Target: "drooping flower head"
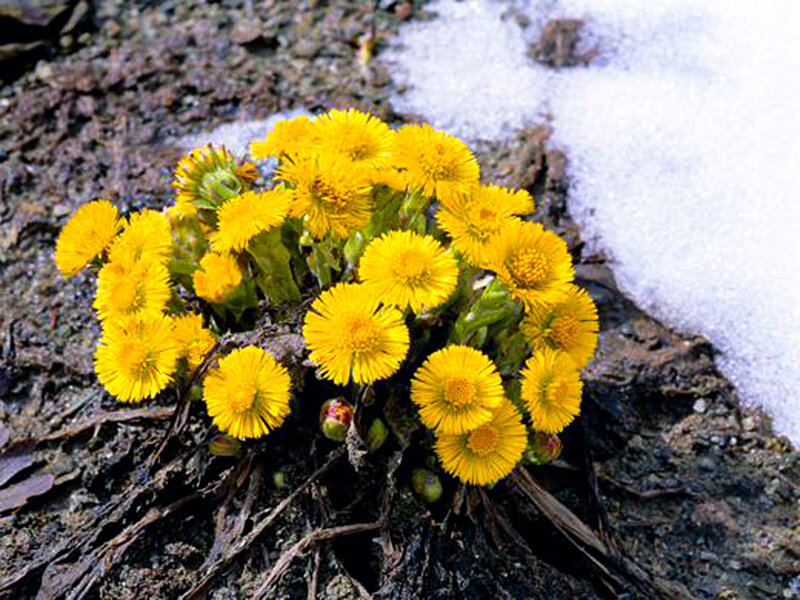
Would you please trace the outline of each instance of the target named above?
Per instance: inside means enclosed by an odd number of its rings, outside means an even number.
[[[567,294],[564,300],[554,304],[533,306],[528,308],[520,327],[534,353],[544,347],[563,351],[570,355],[579,369],[583,368],[593,355],[597,344],[598,336],[598,314],[594,303],[584,290],[571,284],[567,289]]]
[[[533,429],[554,434],[560,432],[579,414],[582,388],[579,371],[571,357],[564,352],[544,347],[529,358],[521,374],[522,378],[521,397],[530,413]]]
[[[289,406],[291,380],[287,370],[263,349],[253,346],[236,349],[220,360],[218,366],[210,370],[204,379],[203,394],[209,416],[220,430],[236,438],[255,438],[263,436],[281,425],[290,411]]]
[[[403,321],[402,315],[395,307],[382,305],[373,293],[363,285],[341,283],[321,293],[305,316],[303,334],[310,350],[310,359],[318,364],[322,375],[338,384],[346,384],[351,378],[356,383],[369,383],[389,377],[396,372],[406,355],[409,345],[409,333]]]
[[[162,314],[137,317],[125,317],[107,320],[103,326],[103,334],[95,353],[95,370],[100,381],[109,393],[124,402],[135,402],[154,396],[171,382],[178,355],[178,348],[173,338],[172,319]]]
[[[461,434],[474,429],[492,419],[492,410],[503,402],[504,391],[499,373],[490,359],[478,350],[468,346],[451,345],[430,355],[416,372],[411,382],[411,400],[419,407],[421,422],[439,434]]]
[[[360,166],[351,162],[342,155],[328,153],[290,159],[281,165],[275,177],[292,185],[292,205],[290,209],[292,216],[306,217],[308,230],[316,238],[321,238],[329,232],[336,238],[346,238],[352,230],[362,226],[368,221],[371,213],[371,171],[368,167]]]
[[[492,413],[490,420],[474,429],[460,434],[438,434],[434,449],[445,470],[465,483],[479,485],[491,485],[508,475],[520,460],[527,445],[527,431],[515,407],[505,399]]]
[[[251,155],[256,158],[263,158],[285,156],[293,156],[310,152],[313,145],[315,126],[315,122],[305,116],[299,116],[294,118],[277,122],[267,134],[265,139],[253,142],[250,147]]]
[[[171,296],[169,272],[166,266],[158,262],[147,262],[143,260],[135,260],[123,255],[119,260],[109,262],[100,269],[97,280],[97,291],[93,304],[101,320],[130,316],[156,315],[162,312]]]
[[[212,252],[207,254],[200,260],[200,268],[193,273],[193,284],[197,295],[211,302],[222,303],[237,289],[242,279],[242,272],[235,258],[228,254],[221,254]]]
[[[174,209],[180,216],[188,216],[194,214],[198,208],[214,209],[223,201],[243,191],[245,186],[257,178],[258,173],[253,163],[238,164],[233,154],[223,147],[217,147],[210,144],[194,149],[181,159],[175,169],[173,185],[176,191],[176,203]]]
[[[432,309],[445,302],[455,289],[458,281],[458,266],[454,257],[434,237],[409,231],[393,231],[369,242],[359,262],[359,275],[363,282],[375,292],[380,300],[403,309],[408,306],[417,313],[423,308]]]
[[[185,358],[190,367],[195,368],[201,365],[216,343],[216,336],[210,331],[203,327],[203,317],[198,314],[188,314],[174,319],[174,339],[179,349],[179,359]]]
[[[292,192],[281,189],[274,189],[266,192],[258,192],[248,191],[223,203],[217,212],[218,222],[218,228],[211,236],[211,242],[214,250],[218,252],[239,251],[244,249],[253,237],[262,232],[281,224],[287,215]]]
[[[533,201],[529,194],[521,189],[517,191],[492,185],[480,185],[473,188],[469,195],[444,201],[436,216],[439,226],[452,238],[454,248],[475,266],[485,267],[489,263],[492,238],[506,228],[509,223],[519,221],[515,216],[531,213],[534,207]]]
[[[109,246],[119,230],[120,226],[117,209],[109,201],[100,199],[93,201],[79,207],[63,227],[56,242],[55,257],[56,264],[63,275],[68,277],[76,274]]]
[[[383,168],[389,165],[389,153],[394,133],[387,125],[373,115],[352,109],[344,110],[334,109],[319,117],[314,123],[315,144],[319,153],[340,153],[353,162],[377,168]]]
[[[132,214],[129,218],[124,230],[116,239],[109,250],[109,259],[113,262],[134,261],[157,262],[167,262],[172,250],[172,239],[170,223],[166,215],[154,210],[146,209]]]
[[[571,258],[565,241],[556,234],[543,228],[540,224],[528,221],[513,221],[504,226],[502,231],[491,240],[490,258],[488,266],[497,273],[503,283],[508,287],[510,292],[530,306],[561,301],[566,295],[568,284],[572,282],[574,274]]]
[[[435,196],[441,200],[462,196],[468,193],[479,182],[479,167],[468,147],[456,137],[434,129],[428,124],[420,125],[405,125],[398,130],[394,138],[391,157],[393,166],[405,170],[409,185],[418,188],[426,196]]]

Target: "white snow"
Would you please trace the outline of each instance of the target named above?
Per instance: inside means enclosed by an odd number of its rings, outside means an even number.
[[[544,113],[553,115],[554,142],[566,149],[569,160],[569,210],[581,225],[583,238],[610,257],[621,287],[641,306],[676,328],[704,334],[722,353],[718,363],[746,401],[762,406],[773,415],[776,430],[800,444],[800,144],[800,120],[796,106],[800,95],[800,3],[790,0],[756,3],[728,0],[663,0],[651,4],[636,0],[583,0],[515,3],[532,21],[526,30],[506,14],[508,3],[441,0],[426,7],[441,16],[431,22],[406,25],[386,59],[409,91],[394,100],[396,109],[420,114],[442,128],[468,139],[498,139],[526,123],[541,122]],[[535,64],[527,56],[527,47],[550,17],[585,18],[591,40],[600,44],[602,55],[591,67],[554,71]]]

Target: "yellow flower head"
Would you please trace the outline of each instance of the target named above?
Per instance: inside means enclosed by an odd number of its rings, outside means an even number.
[[[345,384],[351,379],[356,383],[369,383],[389,377],[396,372],[406,355],[409,345],[409,333],[403,321],[402,314],[394,307],[382,305],[372,292],[363,285],[341,283],[319,295],[304,318],[303,334],[310,350],[310,359],[319,365],[322,375],[338,384]]]
[[[598,314],[594,303],[584,290],[571,284],[567,289],[567,297],[558,303],[547,305],[538,305],[529,307],[520,327],[534,353],[544,347],[563,351],[570,355],[579,369],[583,368],[594,353],[598,338]]]
[[[276,178],[291,184],[293,197],[291,215],[300,217],[306,215],[308,231],[316,238],[321,238],[329,232],[336,238],[345,238],[355,229],[365,224],[370,217],[371,211],[371,169],[352,163],[343,156],[329,153],[287,160],[277,171]]]
[[[502,403],[504,395],[501,378],[493,362],[480,351],[468,346],[451,345],[430,355],[416,372],[411,382],[411,400],[419,407],[421,422],[439,434],[460,434],[470,431],[491,420],[492,410]]]
[[[274,189],[266,192],[258,192],[248,191],[225,202],[217,211],[218,223],[218,229],[211,236],[211,243],[216,252],[238,251],[243,250],[254,236],[262,232],[281,224],[287,215],[292,192],[281,189]]]
[[[253,346],[248,346],[233,351],[219,361],[219,365],[206,375],[203,386],[203,393],[209,415],[220,430],[235,438],[255,438],[260,437],[279,427],[290,412],[289,405],[291,380],[287,370],[263,349]]]
[[[107,320],[104,324],[102,337],[95,353],[95,370],[100,381],[109,393],[124,402],[135,402],[154,396],[170,383],[178,355],[178,348],[173,338],[172,319],[166,315],[158,314],[141,317],[127,317]]]
[[[186,358],[189,366],[195,368],[201,365],[205,358],[215,345],[217,340],[214,334],[203,326],[202,316],[198,314],[188,314],[174,319],[174,339],[179,349],[179,358]]]
[[[174,172],[173,186],[176,191],[175,212],[182,216],[189,216],[195,213],[198,208],[215,208],[221,202],[233,194],[241,192],[247,184],[257,178],[258,172],[252,162],[238,165],[233,154],[223,147],[216,148],[209,144],[202,147],[195,148],[187,155],[181,158]]]
[[[275,124],[264,140],[253,142],[250,147],[251,155],[256,158],[263,158],[302,154],[308,152],[313,146],[314,135],[316,122],[305,116],[299,116],[292,119],[281,121]]]
[[[435,196],[441,200],[462,196],[468,193],[479,181],[479,168],[477,162],[466,145],[457,138],[443,132],[437,131],[427,124],[420,125],[405,125],[398,130],[395,136],[392,149],[392,164],[397,168],[405,170],[409,185],[418,188],[427,196]]]
[[[378,168],[386,167],[389,163],[389,153],[394,133],[386,124],[372,115],[352,109],[346,110],[334,109],[320,117],[314,123],[314,128],[316,147],[320,153],[340,153],[353,162],[360,163]]]
[[[491,485],[508,475],[520,460],[527,445],[528,438],[526,430],[515,407],[505,399],[492,413],[491,420],[470,431],[458,434],[439,434],[435,444],[435,450],[445,470],[467,484],[484,485]]]
[[[511,293],[525,302],[528,306],[558,302],[566,296],[567,286],[573,279],[574,272],[570,255],[566,243],[556,234],[543,228],[540,224],[528,221],[515,221],[507,224],[501,232],[491,240],[490,258],[488,266],[497,273],[503,283],[507,285]]]
[[[120,224],[116,207],[106,200],[96,200],[79,207],[64,226],[57,239],[55,253],[55,262],[62,274],[66,277],[74,275],[82,269],[93,259],[102,253],[110,244],[120,228]]]
[[[150,209],[146,209],[131,215],[122,233],[114,242],[109,250],[109,259],[113,262],[130,261],[165,262],[169,259],[172,249],[172,239],[170,222],[166,214]]]
[[[97,292],[93,304],[100,320],[130,316],[158,315],[162,312],[171,296],[169,272],[166,266],[158,262],[137,261],[123,256],[120,260],[109,262],[99,270],[97,281]]]
[[[522,378],[521,396],[531,416],[533,429],[554,435],[564,429],[580,412],[582,385],[577,367],[569,355],[563,352],[544,347],[529,358],[521,374]]]
[[[230,255],[211,252],[206,254],[200,261],[200,268],[193,273],[193,284],[197,295],[211,302],[222,303],[237,289],[242,279],[242,272],[235,258]]]
[[[486,267],[490,259],[492,245],[491,240],[511,223],[519,221],[515,215],[526,214],[533,211],[533,200],[527,192],[512,190],[495,186],[480,185],[473,188],[469,195],[442,203],[436,215],[439,225],[452,239],[453,247],[471,263],[477,266]]]
[[[408,306],[417,313],[424,307],[428,309],[434,308],[445,302],[455,289],[458,281],[458,265],[452,254],[442,247],[440,243],[431,236],[418,234],[410,231],[393,231],[369,242],[359,262],[359,274],[363,282],[374,291],[382,302],[392,304],[402,309]]]
[[[389,168],[373,169],[370,173],[370,181],[373,186],[385,186],[399,192],[406,192],[408,185],[404,171],[399,171],[391,167]]]

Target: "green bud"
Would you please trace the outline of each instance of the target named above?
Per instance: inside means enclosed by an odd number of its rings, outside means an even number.
[[[341,397],[339,398],[327,400],[322,406],[320,412],[320,428],[323,434],[332,441],[341,442],[345,440],[347,435],[348,430],[353,417],[354,407]]]
[[[217,434],[209,443],[209,453],[216,456],[235,456],[239,454],[241,447],[241,443],[236,439],[224,434]]]
[[[421,499],[427,503],[433,503],[437,501],[441,498],[443,491],[442,485],[438,476],[434,473],[426,469],[417,468],[412,473],[412,489]]]
[[[524,455],[526,460],[530,463],[536,465],[543,465],[555,461],[561,454],[562,444],[557,435],[536,431],[529,434],[529,443]]]
[[[368,451],[372,452],[380,448],[386,440],[388,436],[388,429],[381,419],[374,419],[367,432],[365,441]]]

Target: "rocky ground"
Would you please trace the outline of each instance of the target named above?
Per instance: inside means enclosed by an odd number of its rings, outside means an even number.
[[[704,339],[678,335],[642,312],[619,292],[604,257],[583,252],[578,229],[570,219],[564,154],[548,145],[546,126],[524,131],[513,141],[479,149],[485,179],[530,188],[539,202],[538,217],[570,240],[580,280],[599,304],[602,331],[599,354],[587,370],[583,416],[564,433],[565,456],[552,466],[526,469],[487,491],[465,490],[446,480],[443,500],[428,506],[409,490],[409,475],[425,455],[390,442],[357,470],[335,445],[316,436],[314,407],[302,403],[279,433],[249,448],[240,459],[208,456],[208,421],[199,408],[165,397],[144,406],[122,407],[104,393],[92,373],[91,349],[99,334],[89,306],[94,284],[87,275],[63,281],[53,265],[53,244],[60,227],[77,205],[101,196],[127,208],[160,207],[170,201],[170,173],[179,154],[168,140],[229,121],[254,119],[294,107],[314,112],[342,104],[367,109],[396,125],[415,116],[395,114],[386,102],[394,84],[377,59],[359,63],[359,49],[374,42],[376,57],[402,21],[425,17],[419,3],[194,1],[4,2],[0,11],[0,277],[0,598],[91,598],[360,598],[788,598],[800,596],[800,455],[772,432],[768,418],[739,404],[735,391],[714,367],[714,350]],[[293,360],[302,359],[291,325],[264,328],[262,338]]]

